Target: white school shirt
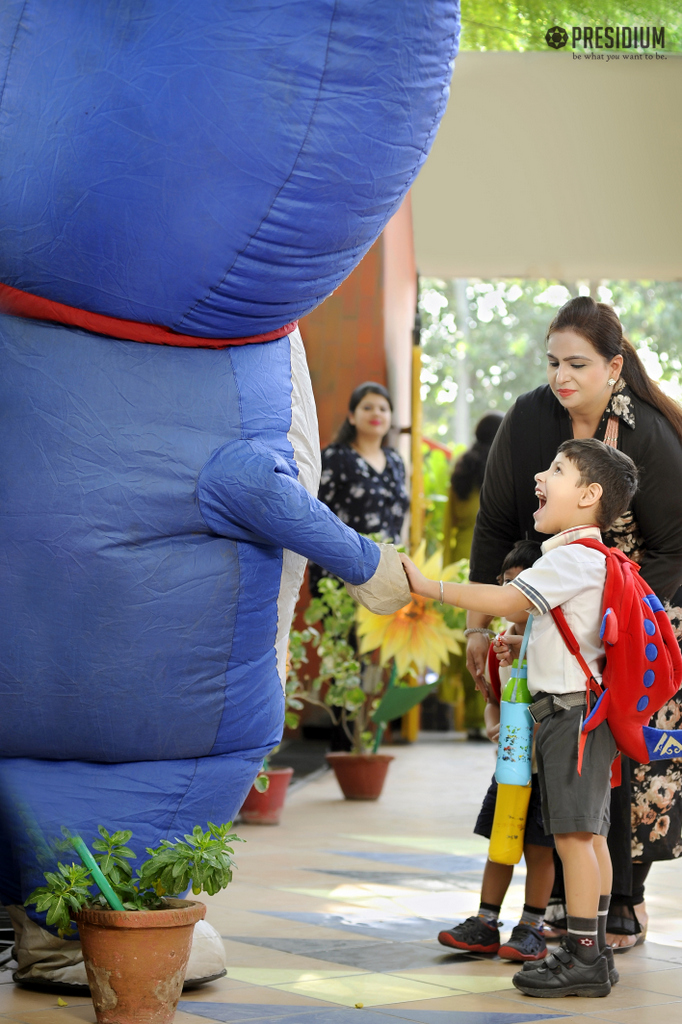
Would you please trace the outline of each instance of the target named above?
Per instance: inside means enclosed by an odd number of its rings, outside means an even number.
[[[520,590],[531,602],[534,616],[527,651],[528,685],[531,695],[541,692],[560,694],[586,690],[585,675],[574,655],[568,650],[550,613],[551,609],[560,607],[596,680],[600,681],[605,659],[604,647],[599,635],[601,626],[603,594],[606,578],[606,562],[603,553],[581,545],[569,545],[571,541],[590,538],[601,540],[600,530],[593,525],[569,529],[552,537],[541,545],[542,556],[531,568],[523,571],[509,584]]]

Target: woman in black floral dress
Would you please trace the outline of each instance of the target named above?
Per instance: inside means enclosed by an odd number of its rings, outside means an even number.
[[[348,415],[334,442],[322,451],[322,473],[318,496],[342,521],[360,533],[380,535],[382,540],[398,542],[409,503],[409,498],[405,488],[405,469],[400,455],[385,444],[391,423],[392,403],[388,392],[382,385],[367,381],[354,390],[350,398]],[[315,592],[319,579],[326,573],[316,565],[311,565],[309,575],[311,591]]]
[[[389,393],[383,386],[374,382],[364,382],[350,395],[348,415],[334,442],[322,451],[322,471],[318,497],[345,523],[361,533],[380,535],[382,540],[398,543],[409,501],[405,486],[405,468],[400,455],[385,444],[391,424],[392,405]],[[351,745],[343,727],[339,725],[332,729],[331,750],[349,750]],[[319,580],[328,574],[320,567],[311,563],[309,567],[309,585],[312,596],[316,596]]]
[[[541,539],[534,531],[534,476],[549,465],[559,444],[571,437],[594,437],[620,449],[633,458],[640,471],[640,485],[631,509],[604,536],[605,543],[618,547],[641,564],[643,578],[664,603],[679,640],[682,636],[682,410],[650,379],[630,342],[624,336],[615,310],[586,296],[570,300],[557,314],[548,331],[548,385],[521,396],[506,415],[489,454],[472,548],[470,580],[494,584],[504,557],[516,541],[524,537]],[[652,862],[682,856],[682,760],[670,760],[642,766],[623,759],[623,785],[612,791],[610,846],[614,869],[614,888],[608,926],[614,948],[631,947],[647,917],[643,901],[645,879]],[[655,727],[682,727],[682,693],[673,698],[651,721]],[[487,653],[487,639],[476,633],[469,637],[468,664],[473,676],[480,677]],[[485,627],[488,618],[469,613],[469,627]]]

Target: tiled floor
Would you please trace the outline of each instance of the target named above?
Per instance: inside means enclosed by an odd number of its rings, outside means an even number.
[[[682,1024],[682,863],[657,864],[650,875],[649,902],[653,922],[646,944],[616,959],[622,980],[607,999],[538,1000],[522,996],[510,984],[515,968],[501,960],[447,953],[434,939],[438,930],[475,911],[487,844],[471,834],[471,827],[494,766],[492,746],[426,738],[412,747],[396,748],[384,795],[378,803],[344,802],[332,774],[319,778],[291,795],[281,827],[239,826],[247,844],[236,849],[239,870],[230,889],[207,901],[209,919],[223,934],[228,956],[228,978],[183,996],[176,1024],[202,1024],[203,1020],[263,1024],[519,1024],[564,1019],[573,1024],[606,1020],[619,1024]],[[18,990],[9,982],[0,986],[0,1019],[31,1024],[90,1024],[95,1017],[87,999],[67,999],[68,1006],[57,1007],[57,998]],[[503,914],[508,928],[515,922],[523,901],[523,866],[518,867]]]

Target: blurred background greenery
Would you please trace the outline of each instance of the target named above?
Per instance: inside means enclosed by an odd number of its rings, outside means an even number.
[[[547,2],[543,0],[525,0],[521,2],[501,3],[497,0],[465,0],[462,4],[462,33],[460,43],[460,50],[508,50],[512,51],[547,50],[545,34],[549,27],[558,26],[568,29],[574,26],[652,26],[665,28],[665,49],[669,52],[680,52],[682,36],[682,5],[664,0],[643,0],[617,3],[595,0],[583,2]]]
[[[546,382],[545,332],[557,309],[574,294],[591,294],[598,300],[613,304],[650,375],[676,400],[682,400],[682,282],[614,281],[571,283],[547,280],[471,280],[442,281],[423,277],[420,292],[420,308],[423,326],[422,395],[424,406],[424,435],[453,450],[469,443],[476,421],[491,408],[505,412],[519,395]],[[441,461],[430,456],[428,474],[438,477],[446,471]]]

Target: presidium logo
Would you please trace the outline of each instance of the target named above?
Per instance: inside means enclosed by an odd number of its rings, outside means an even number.
[[[562,27],[554,26],[547,31],[545,38],[548,45],[549,46],[555,49],[560,49],[567,45],[568,39],[568,34]]]
[[[571,28],[571,46],[574,50],[578,44],[582,44],[583,49],[614,49],[618,50],[637,49],[665,49],[665,28],[649,26],[584,26]],[[569,43],[569,34],[563,27],[553,26],[546,31],[545,39],[548,46],[557,50],[561,49]]]

